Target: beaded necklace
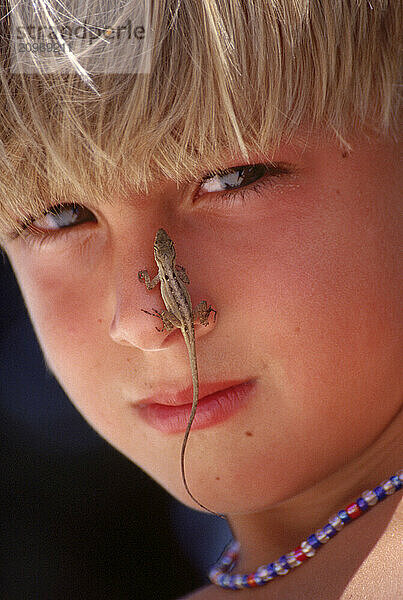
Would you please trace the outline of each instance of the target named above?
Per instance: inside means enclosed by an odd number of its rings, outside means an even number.
[[[254,571],[248,574],[230,574],[239,555],[240,543],[234,540],[226,547],[218,561],[210,569],[208,575],[211,582],[226,589],[237,590],[261,586],[281,575],[285,575],[311,557],[315,555],[316,551],[333,537],[346,525],[362,515],[376,504],[403,487],[403,469],[377,486],[371,491],[365,490],[357,500],[330,518],[328,523],[321,529],[307,537],[296,549],[273,562],[259,567]]]

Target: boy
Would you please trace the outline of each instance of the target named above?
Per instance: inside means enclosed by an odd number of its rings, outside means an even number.
[[[401,238],[397,78],[400,6],[391,2],[308,2],[299,0],[207,2],[153,2],[150,20],[153,36],[150,73],[109,76],[105,54],[105,74],[94,77],[97,96],[76,73],[23,77],[29,88],[15,88],[16,75],[10,74],[3,58],[2,135],[4,150],[0,187],[3,246],[13,266],[49,368],[85,419],[107,440],[185,504],[198,508],[187,494],[180,476],[179,451],[192,399],[187,352],[180,331],[158,332],[153,319],[141,310],[165,309],[158,292],[148,292],[136,277],[140,269],[154,270],[153,243],[155,232],[163,227],[175,242],[177,261],[187,269],[193,306],[204,300],[217,310],[217,320],[207,327],[195,326],[201,397],[186,452],[187,479],[193,495],[212,510],[225,514],[242,551],[235,572],[246,573],[290,551],[345,504],[402,468],[402,322],[398,251]],[[402,496],[398,492],[328,544],[319,555],[291,575],[243,593],[258,598],[395,598],[401,592],[398,575]],[[228,592],[210,585],[191,598],[224,598]],[[121,49],[123,62],[127,65],[127,50]]]

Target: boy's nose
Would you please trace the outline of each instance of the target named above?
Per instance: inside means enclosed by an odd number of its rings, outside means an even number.
[[[156,327],[162,330],[162,321],[157,317],[144,313],[142,309],[152,312],[154,308],[160,312],[165,309],[159,290],[159,284],[152,290],[148,291],[137,277],[137,269],[134,268],[132,273],[121,273],[115,284],[113,303],[114,303],[113,314],[109,330],[110,337],[118,344],[135,347],[144,350],[159,350],[168,334],[167,330],[157,331]]]
[[[139,281],[136,268],[129,274],[125,269],[121,269],[119,280],[115,282],[113,294],[113,313],[109,329],[109,333],[112,340],[121,345],[134,347],[146,351],[153,351],[165,349],[171,345],[184,344],[180,328],[174,327],[169,331],[163,327],[163,321],[154,311],[161,312],[167,310],[161,297],[160,282],[151,290],[147,290],[143,282]],[[194,327],[195,339],[202,337],[214,328],[214,318],[211,314],[207,326],[196,323]],[[151,274],[156,275],[156,268]]]

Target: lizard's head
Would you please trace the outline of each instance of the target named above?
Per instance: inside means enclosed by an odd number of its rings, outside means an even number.
[[[164,229],[160,228],[157,232],[155,237],[154,246],[154,254],[156,261],[173,260],[175,257],[175,250],[174,245],[172,241]]]

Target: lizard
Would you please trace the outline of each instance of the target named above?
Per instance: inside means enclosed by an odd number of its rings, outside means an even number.
[[[166,310],[160,312],[154,308],[152,312],[141,309],[144,313],[161,318],[163,325],[162,329],[155,328],[159,331],[170,331],[174,328],[180,329],[186,345],[190,362],[193,391],[193,399],[191,412],[181,449],[181,472],[186,491],[197,504],[212,514],[225,518],[224,516],[212,511],[198,501],[190,491],[186,481],[184,466],[185,449],[190,430],[196,411],[199,395],[199,387],[194,325],[197,320],[207,327],[210,313],[213,312],[215,322],[217,313],[205,300],[200,302],[193,310],[189,292],[185,285],[191,283],[184,267],[176,264],[176,252],[173,242],[165,230],[161,228],[156,233],[154,243],[154,257],[159,271],[152,280],[147,270],[139,270],[138,275],[139,280],[144,282],[148,290],[153,289],[159,282],[161,294]]]

